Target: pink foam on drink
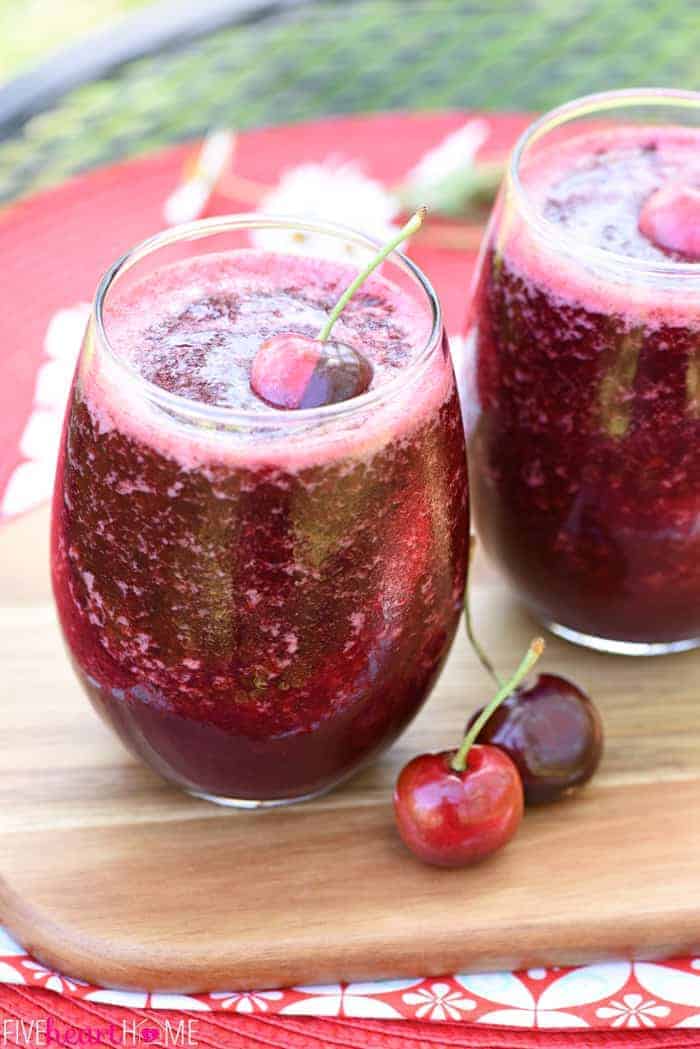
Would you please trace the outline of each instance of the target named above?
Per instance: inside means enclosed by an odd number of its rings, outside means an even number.
[[[510,223],[504,221],[501,248],[511,267],[534,284],[546,285],[551,295],[604,312],[625,315],[648,324],[700,322],[700,296],[689,302],[687,278],[679,270],[690,262],[680,254],[664,250],[640,230],[640,216],[649,197],[670,183],[700,184],[700,130],[646,126],[609,129],[605,126],[562,140],[523,158],[519,175],[525,201],[542,223],[536,230],[514,207]],[[700,264],[696,277],[700,288]]]
[[[186,466],[197,467],[210,462],[269,462],[288,470],[353,453],[361,455],[399,431],[407,432],[450,393],[444,367],[434,367],[424,352],[432,336],[433,319],[427,306],[377,273],[371,276],[349,303],[333,329],[333,337],[361,351],[374,367],[369,394],[386,392],[381,410],[349,401],[304,417],[304,439],[294,441],[303,416],[279,411],[260,400],[250,387],[251,364],[261,343],[275,334],[292,331],[315,337],[339,296],[358,272],[354,266],[315,258],[242,250],[196,257],[162,268],[122,292],[117,284],[106,301],[104,327],[115,358],[128,368],[119,367],[104,353],[87,354],[81,380],[90,409],[101,427],[125,430],[170,454]],[[158,401],[158,390],[178,398],[176,403],[196,424],[185,425],[160,410],[143,392],[150,390]],[[221,429],[228,421],[239,428]]]

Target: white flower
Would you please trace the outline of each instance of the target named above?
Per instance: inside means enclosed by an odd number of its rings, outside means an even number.
[[[25,960],[21,962],[23,967],[30,970],[34,980],[42,984],[44,988],[61,993],[70,992],[75,992],[79,986],[85,987],[88,984],[74,978],[70,979],[45,967],[37,962],[30,960]]]
[[[210,1007],[204,1000],[189,995],[174,993],[159,992],[151,994],[147,1003],[149,1007],[159,1009],[175,1010],[202,1011],[211,1011]]]
[[[52,317],[47,328],[43,348],[48,359],[40,367],[37,375],[32,413],[27,420],[20,442],[20,451],[24,459],[14,470],[8,482],[0,510],[0,516],[13,516],[30,509],[51,496],[63,417],[75,366],[90,309],[89,304],[81,304],[57,311]]]
[[[21,960],[27,958],[26,951],[10,937],[6,930],[0,927],[0,959],[12,959],[12,961],[0,960],[0,983],[25,983],[25,976],[20,972]]]
[[[216,992],[209,995],[211,999],[220,1002],[222,1009],[231,1009],[236,1012],[241,1013],[265,1012],[269,1009],[268,1002],[281,1000],[284,996],[281,991],[268,991],[266,992],[234,993],[228,992]]]
[[[303,998],[282,1008],[280,1013],[298,1015],[359,1017],[382,1019],[400,1019],[402,1014],[379,996],[408,988],[422,982],[417,980],[404,980],[388,981],[348,984],[337,984],[321,986],[300,986],[292,989],[303,994]]]
[[[634,964],[634,975],[637,983],[651,996],[657,999],[697,1009],[700,1004],[700,976],[695,972],[688,972],[660,963],[651,963],[639,962]]]
[[[22,984],[26,982],[22,973],[14,966],[7,962],[0,961],[0,984]]]
[[[480,118],[470,120],[457,130],[451,133],[436,146],[424,155],[406,177],[406,182],[422,185],[430,185],[435,184],[472,165],[478,151],[489,136],[490,128],[487,121]]]
[[[26,957],[26,950],[14,940],[4,928],[0,927],[0,958],[11,957]]]
[[[389,240],[399,228],[393,221],[401,210],[399,200],[378,181],[367,176],[358,164],[330,158],[326,162],[305,164],[286,170],[276,188],[265,197],[257,212],[316,221],[330,221],[351,227],[380,241]],[[252,233],[254,244],[261,249],[313,255],[355,262],[366,259],[369,254],[366,249],[327,236],[291,230],[259,229]]]
[[[500,1006],[479,1016],[478,1023],[523,1027],[554,1028],[588,1027],[586,1020],[570,1010],[607,999],[622,990],[630,976],[631,964],[624,962],[585,966],[568,971],[555,979],[535,997],[523,981],[514,973],[460,974],[454,977],[455,982],[470,993]]]
[[[149,996],[147,992],[128,991],[113,989],[104,989],[100,988],[85,995],[86,1000],[106,1004],[117,1005],[126,1008],[140,1008],[149,1005]]]
[[[596,1010],[596,1016],[602,1019],[610,1019],[614,1028],[626,1026],[632,1028],[645,1027],[649,1028],[655,1026],[655,1018],[663,1018],[669,1015],[671,1009],[667,1006],[658,1004],[654,999],[645,1001],[642,995],[634,992],[623,995],[622,1000],[611,1000],[607,1006],[602,1006]]]
[[[236,145],[236,135],[226,130],[216,130],[207,135],[195,160],[187,169],[183,180],[165,202],[163,212],[167,225],[175,225],[195,220],[201,216],[220,177],[231,163]]]
[[[405,1003],[416,1007],[415,1012],[416,1017],[420,1019],[427,1018],[434,1021],[453,1020],[460,1020],[462,1012],[470,1011],[476,1008],[476,1002],[472,999],[464,997],[460,992],[452,988],[449,983],[437,982],[427,987],[423,987],[416,991],[406,993],[402,996]]]

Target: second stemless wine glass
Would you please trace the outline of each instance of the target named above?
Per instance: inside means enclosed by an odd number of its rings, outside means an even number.
[[[276,323],[317,324],[314,293],[324,301],[338,282],[338,257],[370,256],[377,246],[362,235],[337,227],[257,216],[240,216],[192,224],[157,236],[118,261],[99,286],[70,399],[55,489],[52,548],[53,582],[59,617],[77,675],[94,705],[136,755],[187,791],[230,805],[283,804],[330,788],[391,742],[420,708],[436,678],[458,624],[467,567],[468,513],[466,455],[455,383],[438,302],[428,281],[412,262],[395,252],[356,309],[366,340],[376,337],[385,295],[410,317],[417,352],[376,388],[342,403],[296,411],[206,403],[212,379],[238,367],[240,388],[249,397],[248,379],[228,329],[243,314],[248,338],[258,345]],[[159,293],[180,311],[175,320],[156,318],[145,333],[159,354],[155,380],[134,367],[146,336],[135,319]],[[240,269],[246,279],[232,300],[226,280]],[[284,255],[284,245],[308,244],[310,255]],[[168,387],[174,373],[193,393],[187,396]],[[268,247],[251,250],[251,236]]]
[[[619,653],[652,654],[694,647],[700,643],[700,261],[687,255],[687,212],[672,210],[692,206],[692,187],[700,184],[700,94],[643,89],[602,94],[575,101],[541,118],[524,133],[516,147],[484,242],[468,339],[476,355],[475,379],[464,416],[474,420],[469,444],[476,523],[486,548],[534,614],[555,633],[588,646]]]

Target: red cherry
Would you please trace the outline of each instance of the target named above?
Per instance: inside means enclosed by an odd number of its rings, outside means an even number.
[[[365,392],[369,388],[373,375],[372,365],[360,352],[349,346],[335,341],[320,341],[298,333],[284,333],[274,336],[262,343],[252,363],[250,385],[255,394],[272,406],[284,409],[304,409],[333,404],[351,399]]]
[[[465,770],[459,771],[452,767],[457,751],[420,755],[409,762],[399,775],[394,794],[394,809],[400,837],[413,853],[427,863],[444,867],[460,867],[479,861],[507,843],[513,836],[521,821],[524,807],[522,786],[516,767],[504,752],[494,747],[473,745],[468,752]]]
[[[602,722],[597,709],[588,696],[573,683],[557,675],[541,674],[529,688],[520,688],[511,693],[489,718],[477,737],[481,743],[494,745],[505,751],[516,765],[522,779],[526,804],[537,804],[552,801],[588,781],[598,766],[602,751]],[[469,721],[467,730],[474,724],[482,711],[477,711]]]
[[[488,718],[521,683],[542,654],[545,642],[538,637],[533,642],[512,678],[502,685],[473,727],[467,731],[458,750],[418,756],[406,765],[399,776],[394,793],[394,811],[400,835],[407,846],[424,862],[446,867],[463,866],[479,860],[504,845],[514,834],[522,818],[524,803],[522,784],[517,768],[505,752],[494,747],[475,745],[476,737]]]
[[[653,192],[646,200],[640,212],[638,226],[640,232],[658,248],[667,253],[683,256],[687,260],[700,261],[700,188],[677,183],[671,183]]]

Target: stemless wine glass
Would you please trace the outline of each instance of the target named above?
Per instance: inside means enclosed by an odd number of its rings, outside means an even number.
[[[55,490],[52,532],[53,585],[60,621],[76,673],[93,704],[133,752],[163,776],[200,797],[242,807],[295,801],[329,789],[390,743],[416,713],[435,681],[458,624],[467,568],[468,504],[464,434],[439,303],[427,279],[408,258],[393,252],[381,272],[409,311],[418,336],[417,351],[393,377],[352,400],[297,412],[206,403],[143,377],[124,338],[145,278],[166,272],[170,294],[177,296],[179,267],[219,258],[234,266],[239,248],[250,251],[251,237],[273,246],[258,257],[259,272],[298,275],[299,258],[282,253],[285,243],[312,253],[317,274],[339,256],[367,258],[377,248],[369,238],[340,227],[245,215],[195,223],[155,236],[116,262],[99,285],[68,407]],[[228,309],[225,281],[217,301],[188,307],[195,317]],[[264,303],[242,301],[235,308],[264,311]],[[118,346],[112,335],[117,320],[121,334]],[[366,309],[379,308],[367,292]]]
[[[468,338],[477,359],[467,415],[475,420],[469,442],[477,526],[486,548],[534,615],[555,633],[588,646],[619,653],[652,654],[694,647],[700,643],[700,264],[647,238],[642,209],[675,179],[700,181],[700,94],[642,89],[600,94],[572,102],[542,117],[523,134],[515,149],[484,241]]]

